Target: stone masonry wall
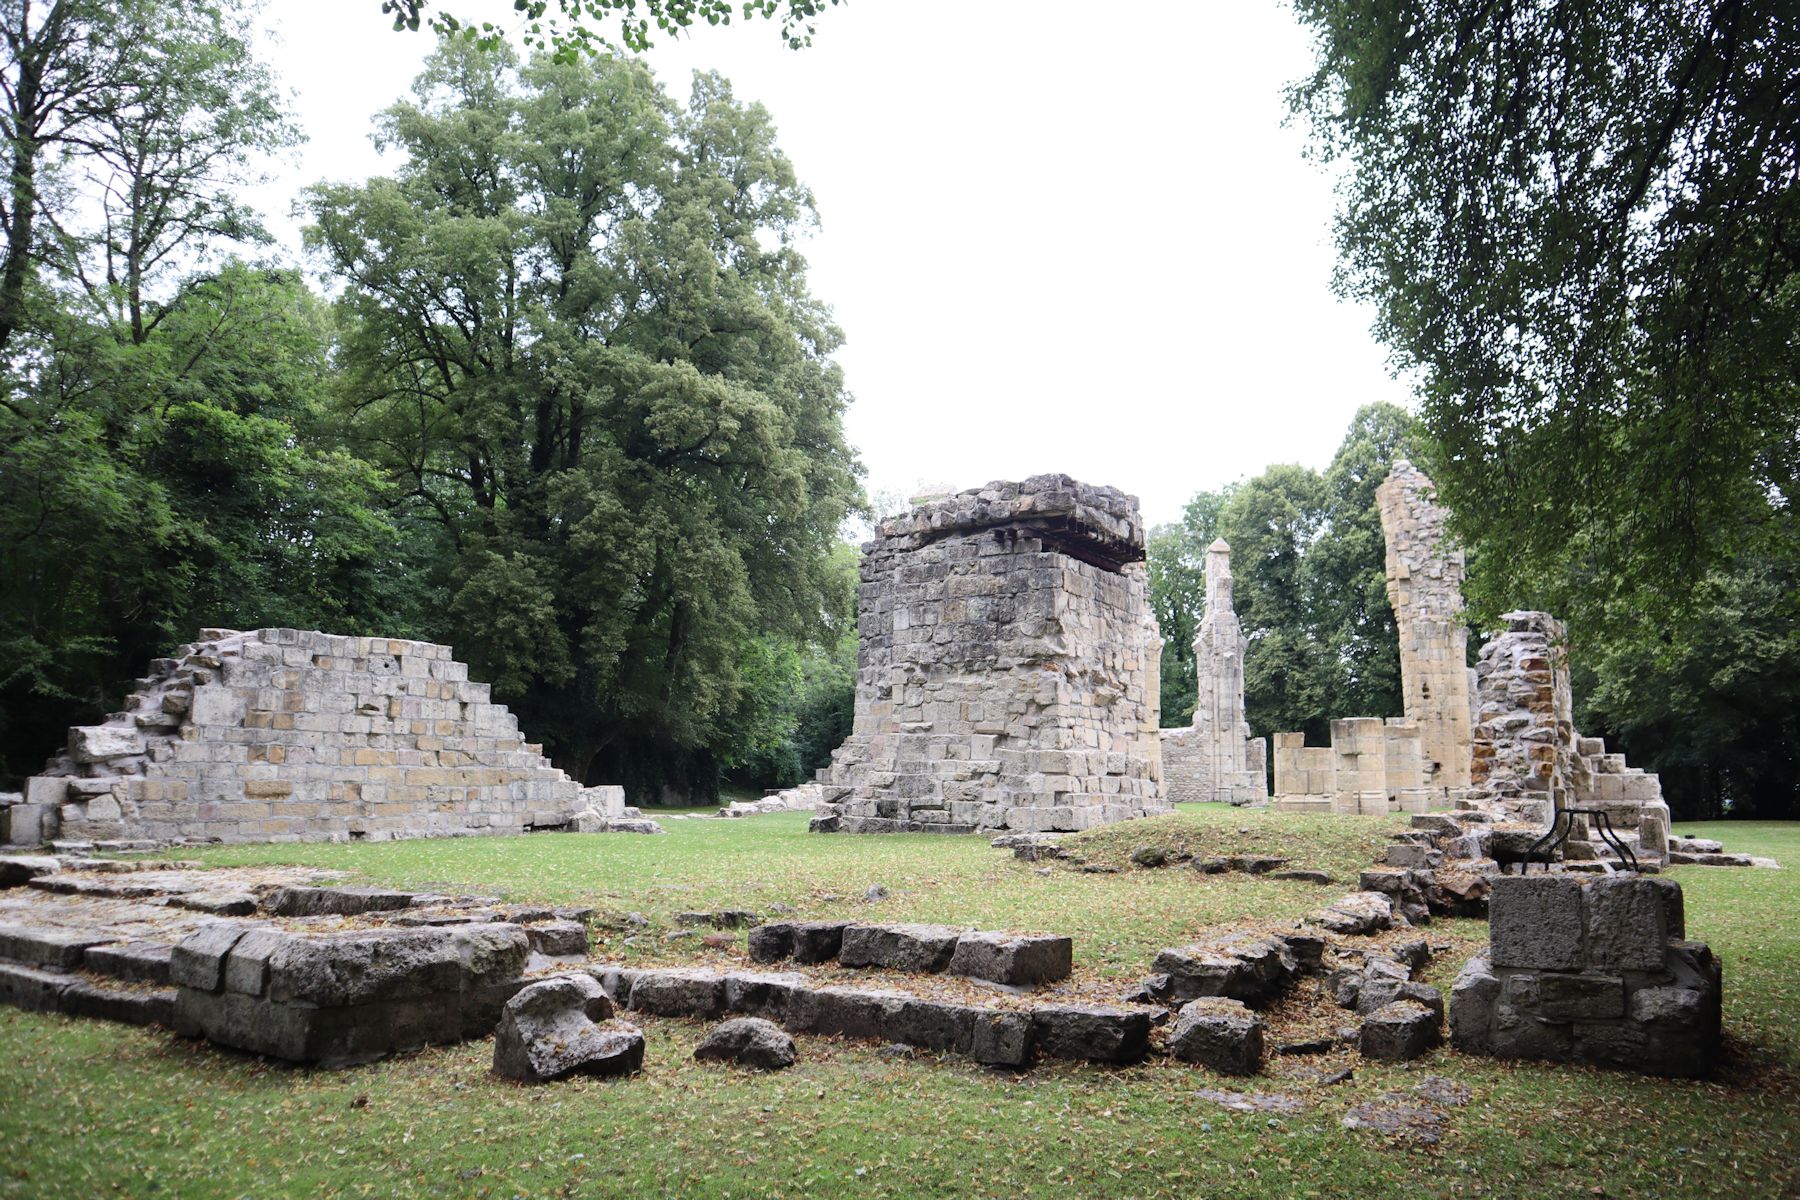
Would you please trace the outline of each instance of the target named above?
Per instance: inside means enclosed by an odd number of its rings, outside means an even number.
[[[617,817],[624,812],[617,789],[585,789],[555,768],[521,736],[516,720],[442,645],[382,638],[348,637],[288,629],[251,631],[203,630],[201,641],[156,662],[125,708],[102,725],[71,729],[68,749],[28,783],[23,804],[12,809],[12,841],[115,839],[281,841],[509,833],[566,825],[593,805]]]
[[[1666,856],[1669,816],[1657,776],[1628,766],[1623,755],[1608,754],[1602,739],[1582,737],[1574,725],[1572,692],[1561,624],[1545,612],[1519,611],[1503,615],[1508,627],[1484,645],[1476,670],[1478,722],[1474,730],[1472,785],[1468,797],[1527,827],[1547,828],[1556,809],[1574,807],[1604,810],[1623,841],[1640,853],[1659,860]],[[1577,844],[1570,856],[1589,855],[1579,844],[1594,841],[1594,833],[1580,817],[1571,838]]]
[[[1376,492],[1386,542],[1387,590],[1398,626],[1405,715],[1419,727],[1428,787],[1447,789],[1466,787],[1470,780],[1470,702],[1466,665],[1467,633],[1462,621],[1461,583],[1464,576],[1464,557],[1446,540],[1444,511],[1437,505],[1435,488],[1430,479],[1406,460],[1399,460]]]
[[[1278,811],[1297,812],[1309,811],[1372,815],[1403,811],[1421,813],[1428,810],[1437,793],[1426,787],[1419,730],[1406,718],[1347,718],[1332,721],[1330,747],[1306,747],[1303,733],[1276,734],[1276,793],[1273,807]]]
[[[1148,603],[1143,530],[1135,498],[1052,474],[970,490],[882,522],[876,539],[864,547],[859,605],[859,657],[853,733],[819,777],[826,795],[814,828],[849,832],[1019,830],[1072,830],[1169,810],[1160,788],[1158,634]]]

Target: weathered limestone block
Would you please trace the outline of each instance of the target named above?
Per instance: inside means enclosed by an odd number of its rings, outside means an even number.
[[[1419,1057],[1440,1043],[1439,1017],[1424,1005],[1408,1000],[1398,1000],[1378,1009],[1363,1020],[1359,1035],[1359,1051],[1366,1058],[1385,1060],[1408,1060]]]
[[[1027,935],[993,932],[965,932],[959,936],[947,970],[950,974],[972,977],[1007,985],[1032,986],[1067,978],[1072,971],[1072,939],[1057,935]]]
[[[877,539],[864,547],[859,614],[860,647],[853,732],[822,776],[816,831],[879,832],[1069,831],[1169,810],[1162,793],[1157,713],[1160,641],[1148,605],[1142,527],[1134,498],[1058,476],[1038,476],[1020,483],[998,483],[922,505],[881,523]]]
[[[1239,1001],[1221,998],[1191,1000],[1181,1008],[1170,1036],[1169,1050],[1177,1059],[1202,1065],[1221,1074],[1252,1075],[1260,1071],[1266,1024]]]
[[[1680,887],[1664,879],[1626,876],[1601,877],[1585,882],[1576,877],[1497,878],[1491,900],[1491,951],[1466,965],[1453,990],[1450,1013],[1453,1041],[1459,1050],[1505,1057],[1584,1061],[1654,1074],[1697,1075],[1709,1072],[1718,1055],[1721,970],[1708,948],[1671,935],[1682,926]]]
[[[1302,971],[1302,960],[1282,938],[1237,938],[1162,950],[1157,954],[1151,970],[1167,980],[1160,988],[1152,989],[1159,1000],[1178,1004],[1202,998],[1221,997],[1256,1006],[1268,1004],[1289,989]],[[1312,962],[1316,965],[1319,957],[1314,952]]]
[[[599,984],[589,976],[576,974],[536,981],[521,989],[505,1006],[495,1033],[493,1071],[502,1076],[536,1084],[579,1074],[603,1076],[634,1074],[641,1069],[645,1044],[642,1033],[628,1024],[611,1021],[613,1004]]]
[[[848,967],[881,967],[903,971],[926,973],[940,972],[948,968],[962,933],[953,927],[916,924],[885,925],[851,924],[844,928],[838,959],[841,965]]]
[[[1141,1060],[1148,1051],[1150,1015],[1147,1010],[1105,1005],[1065,1004],[1038,1006],[1031,1013],[1038,1044],[1053,1057],[1115,1063],[1131,1063]]]

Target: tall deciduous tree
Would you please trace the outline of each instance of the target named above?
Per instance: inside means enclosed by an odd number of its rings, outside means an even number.
[[[449,41],[432,58],[414,94],[383,117],[384,138],[408,157],[396,177],[314,190],[310,242],[345,285],[343,346],[355,438],[440,531],[440,571],[459,645],[577,776],[597,761],[647,794],[659,766],[718,746],[744,693],[740,671],[751,635],[806,635],[823,620],[837,526],[860,494],[840,423],[846,396],[831,354],[840,340],[825,308],[809,294],[795,240],[813,218],[810,196],[777,146],[767,111],[737,102],[721,77],[698,75],[686,107],[673,103],[640,63],[616,59],[516,62],[508,51]]]
[[[1296,110],[1310,118],[1322,153],[1347,162],[1338,230],[1344,290],[1376,303],[1379,334],[1420,378],[1424,419],[1441,448],[1430,467],[1461,527],[1482,553],[1471,583],[1487,611],[1530,601],[1583,623],[1627,608],[1648,633],[1689,602],[1709,568],[1793,534],[1790,513],[1800,484],[1800,383],[1793,368],[1800,323],[1800,13],[1789,0],[1695,0],[1649,5],[1599,0],[1374,5],[1348,0],[1299,0],[1297,10],[1316,35],[1318,70],[1292,92]]]

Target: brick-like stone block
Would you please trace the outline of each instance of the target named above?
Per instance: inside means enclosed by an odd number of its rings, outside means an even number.
[[[1067,978],[1072,970],[1072,941],[1069,937],[1054,935],[1026,935],[992,932],[970,932],[959,936],[947,970],[951,974],[973,977],[1008,985],[1030,986]]]
[[[1588,965],[1597,969],[1659,971],[1663,968],[1670,931],[1667,923],[1672,903],[1678,910],[1681,902],[1678,883],[1645,877],[1615,876],[1596,879],[1585,888],[1585,960]]]
[[[1151,1024],[1148,1010],[1104,1005],[1064,1004],[1040,1006],[1033,1010],[1032,1018],[1037,1041],[1047,1054],[1056,1057],[1115,1063],[1138,1062],[1147,1052]]]
[[[225,964],[230,951],[248,931],[248,926],[230,922],[219,922],[203,927],[176,945],[171,953],[169,981],[182,988],[211,993],[219,991],[223,985]]]
[[[1491,961],[1495,967],[1519,967],[1548,970],[1579,970],[1583,965],[1583,887],[1579,880],[1567,875],[1500,876],[1492,880],[1489,901]]]
[[[1623,1016],[1625,1011],[1625,991],[1623,979],[1616,976],[1552,973],[1544,973],[1537,980],[1538,1014],[1542,1019],[1553,1022],[1583,1022],[1612,1020]]]
[[[851,924],[843,930],[839,958],[840,964],[847,967],[878,967],[918,973],[940,973],[949,965],[962,932],[952,927],[918,924],[893,924],[889,925]]]

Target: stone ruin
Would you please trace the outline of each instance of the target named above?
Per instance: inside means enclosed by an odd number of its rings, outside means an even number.
[[[549,764],[538,745],[526,743],[512,714],[441,644],[271,628],[250,632],[204,629],[199,641],[153,662],[124,707],[101,725],[71,728],[67,749],[27,782],[20,801],[0,808],[4,843],[29,846],[45,842],[318,841],[516,833],[547,829],[655,831],[627,808],[619,787],[586,788]]]
[[[1370,813],[1448,809],[1481,828],[1480,846],[1467,837],[1448,838],[1440,851],[1454,858],[1516,862],[1550,828],[1554,813],[1571,807],[1604,809],[1620,841],[1642,859],[1661,864],[1669,852],[1669,814],[1656,775],[1628,767],[1622,755],[1608,754],[1601,739],[1582,737],[1574,726],[1572,696],[1562,626],[1545,612],[1506,613],[1507,628],[1484,645],[1476,668],[1465,667],[1466,634],[1461,621],[1463,554],[1449,543],[1431,480],[1402,459],[1377,491],[1387,543],[1387,588],[1399,628],[1405,717],[1334,720],[1330,747],[1307,747],[1300,733],[1276,734],[1274,756],[1277,810]],[[1584,817],[1576,817],[1561,857],[1576,863],[1619,859]]]
[[[1528,829],[1547,830],[1555,812],[1570,807],[1603,810],[1616,836],[1639,857],[1662,863],[1668,856],[1670,815],[1657,776],[1628,766],[1623,755],[1607,754],[1603,739],[1582,737],[1572,721],[1572,696],[1561,625],[1547,613],[1522,611],[1505,614],[1508,629],[1484,645],[1476,671],[1478,716],[1472,749],[1473,783],[1460,797],[1465,804],[1486,809]],[[1564,856],[1576,860],[1614,855],[1585,817],[1578,815]]]
[[[1303,733],[1282,733],[1275,735],[1275,810],[1287,812],[1329,812],[1370,815],[1398,812],[1426,812],[1431,806],[1435,793],[1428,785],[1419,728],[1408,718],[1346,718],[1332,721],[1330,746],[1306,747]]]
[[[879,832],[1070,831],[1171,810],[1162,793],[1158,736],[1160,638],[1148,603],[1144,531],[1135,497],[1056,474],[961,492],[883,521],[863,553],[859,607],[859,654],[853,732],[820,775],[824,801],[811,825],[818,831]]]
[[[1198,699],[1190,728],[1161,730],[1164,794],[1170,802],[1213,801],[1241,805],[1258,804],[1268,799],[1265,740],[1251,736],[1244,709],[1244,657],[1248,644],[1234,611],[1228,543],[1219,538],[1208,547],[1205,566],[1206,608],[1194,642]]]
[[[1435,486],[1418,468],[1402,458],[1376,491],[1386,546],[1387,592],[1397,623],[1405,715],[1418,727],[1426,785],[1436,789],[1466,788],[1470,781],[1471,707],[1461,583],[1464,577],[1464,556],[1446,537],[1446,513],[1437,505]]]

